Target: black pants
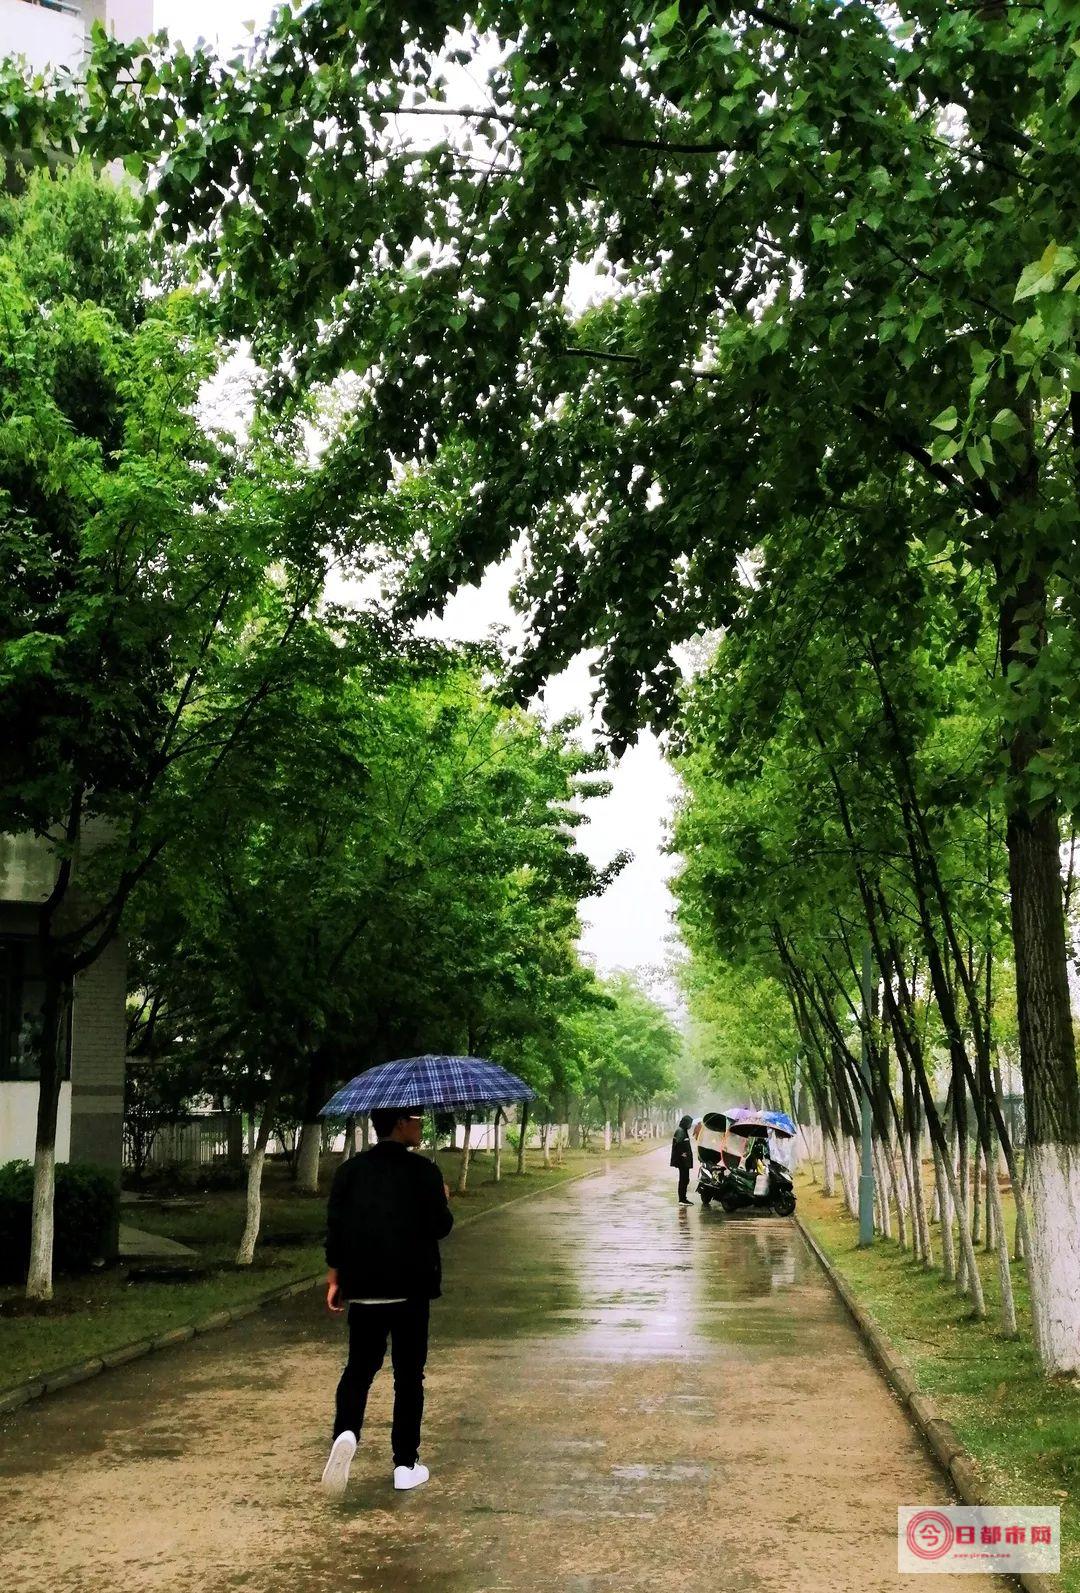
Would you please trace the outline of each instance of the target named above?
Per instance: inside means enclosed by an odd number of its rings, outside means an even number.
[[[678,1197],[681,1202],[687,1198],[689,1184],[691,1173],[691,1167],[683,1165],[678,1168]]]
[[[392,1436],[393,1464],[411,1466],[417,1462],[424,1402],[424,1371],[427,1357],[430,1305],[427,1299],[388,1305],[351,1305],[349,1311],[349,1356],[337,1389],[333,1436],[348,1430],[360,1435],[370,1386],[383,1363],[389,1337],[395,1388]]]

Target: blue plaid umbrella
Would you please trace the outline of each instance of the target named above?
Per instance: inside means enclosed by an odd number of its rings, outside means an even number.
[[[426,1055],[379,1065],[359,1075],[343,1086],[321,1110],[320,1116],[342,1118],[367,1113],[375,1109],[414,1106],[442,1108],[498,1105],[534,1099],[534,1091],[521,1079],[498,1066],[478,1058],[456,1056]]]

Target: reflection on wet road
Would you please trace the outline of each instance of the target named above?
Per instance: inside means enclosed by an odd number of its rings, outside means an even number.
[[[0,1556],[4,1587],[82,1593],[103,1589],[336,1593],[340,1589],[475,1593],[689,1588],[720,1579],[731,1593],[789,1585],[806,1593],[918,1589],[924,1580],[896,1574],[896,1505],[947,1502],[950,1493],[879,1377],[791,1222],[676,1205],[665,1153],[657,1153],[462,1226],[446,1245],[446,1298],[435,1307],[424,1450],[433,1481],[415,1494],[395,1495],[390,1483],[388,1372],[378,1382],[345,1503],[330,1507],[316,1492],[344,1334],[313,1293],[223,1334],[117,1371],[19,1413],[0,1426]],[[1006,1584],[965,1577],[966,1593]],[[934,1577],[933,1593],[946,1593],[951,1579]]]

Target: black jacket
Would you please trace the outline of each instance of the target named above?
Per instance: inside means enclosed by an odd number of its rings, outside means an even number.
[[[670,1166],[693,1168],[693,1148],[688,1130],[681,1124],[676,1128],[672,1141],[670,1161]]]
[[[328,1266],[337,1269],[340,1293],[347,1299],[381,1298],[431,1299],[441,1294],[441,1266],[438,1241],[449,1233],[453,1225],[440,1170],[434,1163],[395,1141],[384,1141],[342,1163],[336,1172],[330,1193],[327,1217],[326,1258]]]

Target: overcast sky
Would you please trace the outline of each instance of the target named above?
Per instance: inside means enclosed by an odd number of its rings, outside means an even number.
[[[611,797],[590,805],[590,823],[579,832],[582,847],[595,862],[604,863],[621,848],[633,852],[633,860],[603,898],[583,904],[584,948],[602,970],[658,966],[669,958],[670,900],[665,883],[671,863],[662,853],[664,829],[675,796],[676,780],[650,736],[626,754],[615,772]],[[271,15],[272,0],[156,0],[154,22],[190,46],[200,35],[226,50],[250,40],[252,23],[258,29]],[[479,590],[464,591],[451,602],[438,633],[460,640],[481,639],[495,623],[507,625],[515,636],[521,632],[508,604],[509,572],[494,572]],[[548,686],[543,706],[554,718],[573,711],[590,718],[591,686],[586,662],[580,662]]]

